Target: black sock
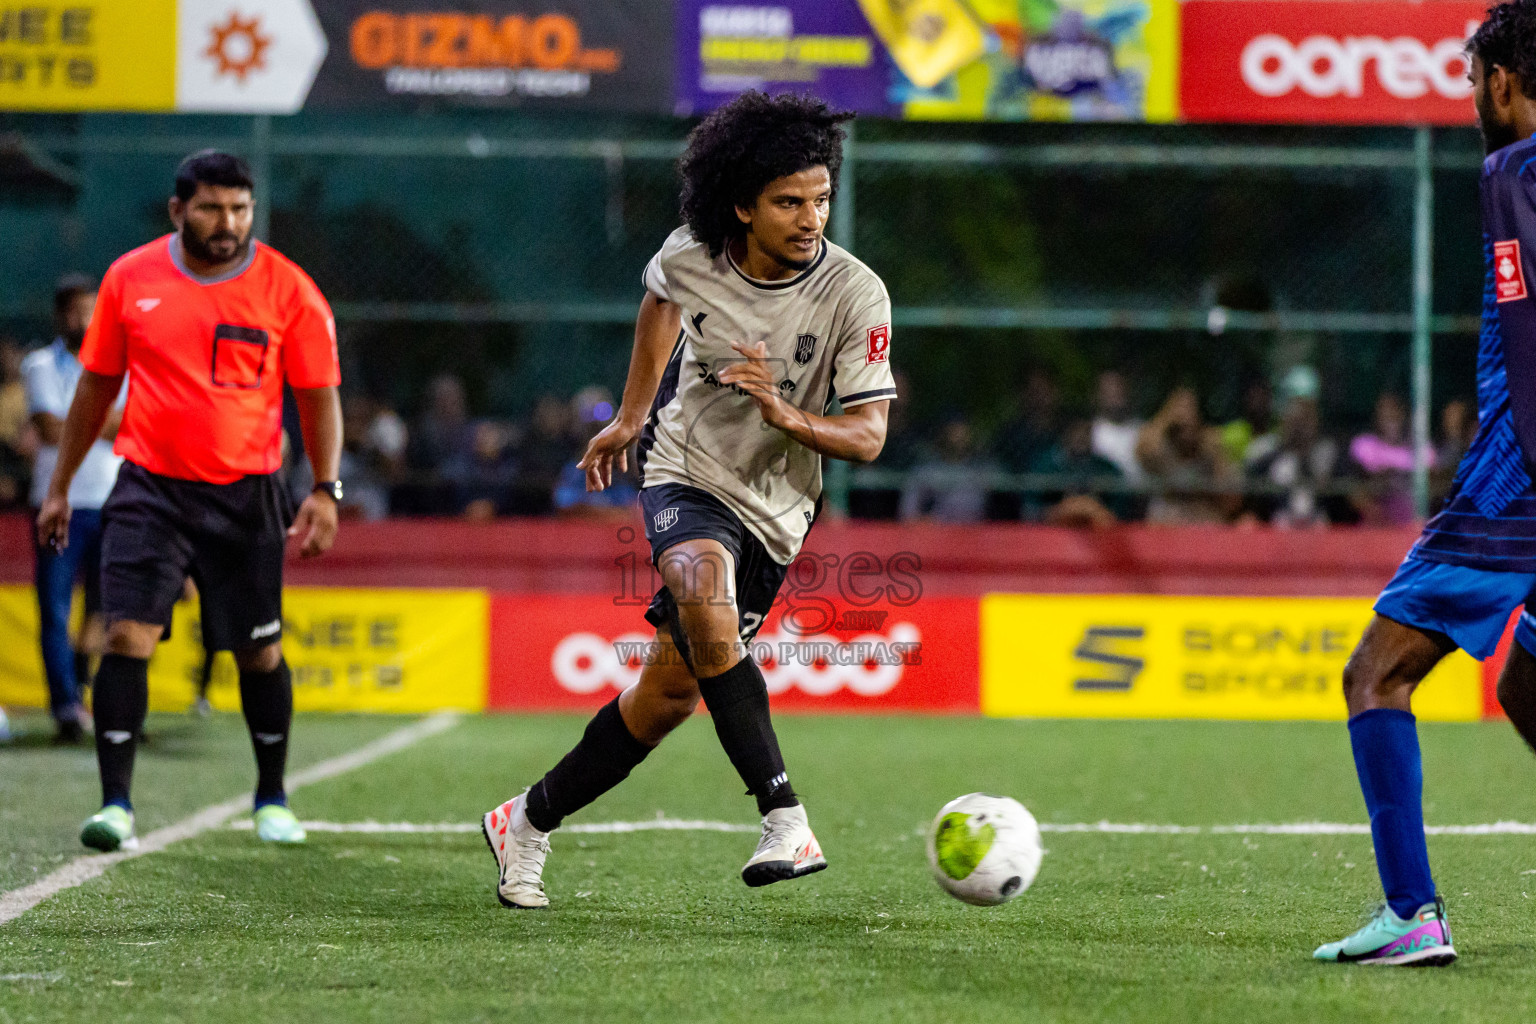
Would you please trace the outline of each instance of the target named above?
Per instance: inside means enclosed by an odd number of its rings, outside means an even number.
[[[263,672],[242,669],[239,673],[239,686],[243,711],[251,736],[258,769],[258,780],[255,796],[255,807],[285,803],[284,774],[292,714],[292,689],[291,674],[286,661],[282,659],[275,670]]]
[[[721,745],[752,795],[756,797],[760,814],[766,815],[769,810],[796,806],[799,802],[790,785],[770,717],[766,684],[753,658],[749,654],[725,673],[698,681],[701,695],[713,721]]]
[[[130,791],[137,741],[147,713],[147,660],[116,654],[107,654],[102,657],[94,682],[93,701],[96,747],[103,794],[103,805],[115,804],[131,811]]]
[[[566,816],[589,804],[622,781],[653,750],[634,737],[624,723],[619,708],[619,699],[615,698],[598,711],[587,727],[582,738],[574,748],[529,791],[525,812],[532,827],[544,832],[554,831]]]
[[[77,695],[83,700],[84,695],[90,679],[90,655],[84,651],[76,650],[73,655],[73,663],[75,671],[75,678],[77,685]]]

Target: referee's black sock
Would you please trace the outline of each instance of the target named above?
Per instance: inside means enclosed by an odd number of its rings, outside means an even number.
[[[757,803],[760,814],[766,815],[770,810],[797,806],[799,802],[790,785],[770,717],[766,684],[753,658],[748,655],[724,673],[698,681],[701,696],[712,718],[721,745]]]
[[[241,669],[239,673],[239,686],[243,711],[251,736],[258,769],[258,780],[255,796],[255,807],[285,803],[284,775],[292,715],[292,685],[290,669],[285,660],[281,660],[274,670],[266,672]]]
[[[619,699],[615,698],[598,711],[587,727],[582,738],[574,748],[529,791],[525,812],[530,824],[542,832],[550,832],[559,826],[564,817],[589,804],[622,781],[654,749],[642,743],[631,734],[619,711]]]
[[[95,738],[103,795],[103,805],[115,804],[131,811],[130,791],[137,743],[147,712],[147,660],[109,653],[102,657],[94,682],[93,711],[95,722]]]

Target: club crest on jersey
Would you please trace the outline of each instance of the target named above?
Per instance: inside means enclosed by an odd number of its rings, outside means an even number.
[[[1496,301],[1500,303],[1528,298],[1528,293],[1524,279],[1519,240],[1508,240],[1494,242],[1494,268]]]
[[[678,507],[669,507],[658,512],[653,519],[655,530],[662,533],[674,526],[678,519],[679,511]]]
[[[804,365],[809,362],[812,357],[817,337],[809,333],[798,335],[794,356],[794,360],[797,365]]]
[[[867,344],[866,365],[887,362],[890,339],[890,325],[886,323],[869,329],[867,335]]]

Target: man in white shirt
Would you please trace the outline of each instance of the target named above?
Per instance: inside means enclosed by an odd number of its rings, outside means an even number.
[[[1132,414],[1128,385],[1124,376],[1119,371],[1109,370],[1101,373],[1096,383],[1095,398],[1095,413],[1092,425],[1092,452],[1116,465],[1129,481],[1138,482],[1144,478],[1143,468],[1137,458],[1136,449],[1143,422]]]
[[[92,446],[71,486],[69,497],[73,510],[67,547],[62,550],[36,545],[35,582],[39,603],[41,648],[58,742],[71,743],[82,740],[90,722],[81,702],[76,656],[68,633],[73,589],[77,579],[84,584],[86,617],[98,611],[101,539],[101,510],[115,483],[121,458],[113,454],[112,445],[121,414],[126,385],[96,442]],[[74,275],[62,278],[55,289],[54,308],[59,334],[51,344],[29,354],[21,365],[29,414],[42,442],[35,457],[30,502],[35,509],[41,505],[58,456],[58,444],[82,369],[77,356],[96,303],[96,286],[90,279]]]

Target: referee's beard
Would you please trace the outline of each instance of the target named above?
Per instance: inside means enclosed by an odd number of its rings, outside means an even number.
[[[197,260],[214,265],[230,263],[243,259],[249,250],[251,242],[251,234],[248,230],[243,236],[221,229],[213,232],[205,238],[198,236],[190,222],[184,222],[180,232],[182,248]]]

